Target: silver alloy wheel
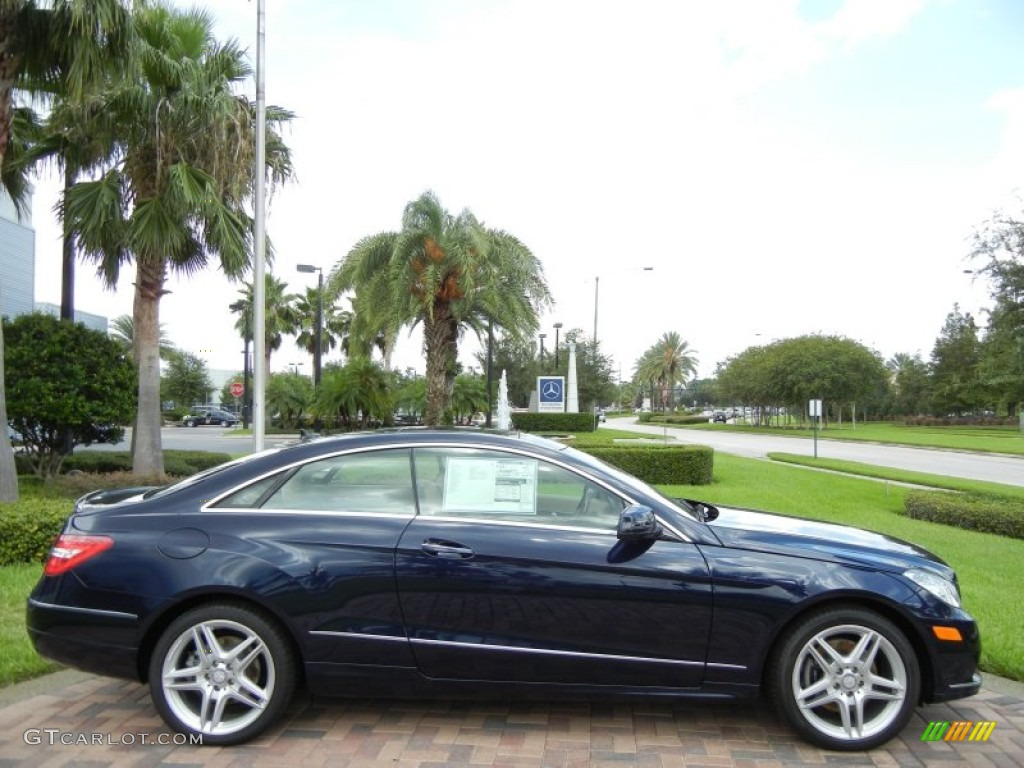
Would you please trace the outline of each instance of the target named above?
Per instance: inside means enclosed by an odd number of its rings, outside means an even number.
[[[160,682],[163,696],[174,715],[186,726],[196,732],[211,735],[231,735],[247,727],[260,718],[273,696],[275,687],[275,667],[272,655],[263,639],[249,628],[238,622],[219,619],[201,621],[179,634],[164,655]]]
[[[792,695],[800,713],[811,727],[827,736],[843,741],[867,739],[882,732],[900,717],[908,690],[908,673],[902,658],[893,643],[876,629],[855,624],[846,624],[827,628],[812,636],[799,651],[792,673]]]

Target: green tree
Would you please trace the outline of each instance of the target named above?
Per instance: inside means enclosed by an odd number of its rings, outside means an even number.
[[[15,107],[18,92],[37,98],[58,91],[68,99],[79,99],[101,78],[111,62],[123,54],[128,43],[130,24],[125,2],[114,0],[0,0],[0,176],[5,187],[20,210],[29,192],[23,166],[13,167],[8,155],[23,150],[24,130],[20,139],[11,134],[20,125],[24,128],[34,123],[31,110]],[[0,501],[16,500],[18,494],[13,452],[5,429],[0,436]],[[3,336],[0,331],[0,423],[7,423]]]
[[[475,413],[487,411],[487,396],[485,379],[478,375],[462,373],[456,377],[453,394],[452,408],[455,424],[466,424]]]
[[[67,453],[66,433],[71,435],[71,445],[121,440],[121,426],[133,413],[135,376],[133,366],[120,345],[112,339],[79,323],[63,322],[49,315],[34,312],[4,323],[6,365],[15,372],[7,391],[9,424],[20,434],[36,475],[44,478],[57,474]]]
[[[435,195],[428,191],[405,207],[401,231],[374,235],[361,239],[333,271],[330,281],[331,293],[354,290],[356,314],[367,313],[362,327],[381,329],[386,338],[391,338],[404,326],[422,324],[426,365],[427,393],[426,424],[435,426],[447,423],[458,369],[458,340],[467,329],[481,337],[489,323],[513,336],[529,336],[537,326],[536,308],[551,302],[541,265],[529,249],[511,234],[486,228],[467,210],[455,217],[445,210]]]
[[[936,339],[931,356],[931,374],[933,386],[932,409],[936,415],[956,414],[961,415],[974,410],[982,404],[984,397],[979,376],[980,348],[977,325],[969,312],[964,314],[956,303],[953,310],[946,317],[940,336]]]
[[[918,415],[928,412],[931,400],[931,381],[928,366],[919,356],[906,353],[898,353],[886,363],[891,379],[890,394],[891,412],[897,415]]]
[[[667,332],[641,356],[635,365],[636,377],[656,390],[660,396],[658,401],[664,409],[673,410],[676,386],[685,383],[688,377],[696,373],[697,360],[688,343],[675,332]]]
[[[994,401],[1004,404],[1009,415],[1014,415],[1024,400],[1024,222],[1017,216],[998,214],[976,235],[972,258],[982,266],[976,272],[988,281],[991,295],[995,303],[989,314],[989,319],[982,345],[979,375]]]
[[[323,358],[336,348],[348,355],[354,313],[348,310],[338,309],[336,302],[330,299],[324,289],[323,314],[323,322],[321,330],[321,345]],[[297,332],[296,341],[297,346],[315,357],[316,340],[316,322],[320,289],[314,286],[306,288],[305,295],[295,295],[292,306],[294,321],[293,332]]]
[[[133,458],[133,471],[146,474],[162,472],[159,347],[159,307],[169,271],[191,276],[208,265],[214,256],[225,275],[239,278],[249,266],[252,249],[252,222],[245,209],[254,187],[254,105],[237,91],[251,74],[244,53],[234,41],[222,43],[214,39],[212,17],[200,10],[180,11],[158,4],[138,6],[134,16],[138,33],[132,59],[132,75],[113,82],[98,96],[103,132],[116,138],[118,162],[93,181],[79,182],[65,194],[64,217],[76,233],[84,256],[96,262],[107,284],[116,285],[124,264],[134,263],[136,270],[133,316],[139,373],[138,416]],[[270,106],[268,113],[267,168],[272,182],[284,180],[290,173],[290,156],[274,129],[291,115]]]
[[[134,361],[135,357],[134,338],[134,324],[131,315],[121,315],[110,321],[109,335],[124,345]],[[159,333],[159,356],[161,360],[168,361],[176,348],[167,334],[165,324],[160,324]]]
[[[163,400],[172,400],[177,407],[189,407],[196,404],[206,404],[215,388],[210,377],[206,363],[199,357],[183,350],[175,350],[169,355],[166,373],[162,378],[161,394]]]
[[[269,273],[264,274],[265,284],[265,370],[269,373],[272,352],[280,349],[284,336],[294,333],[298,321],[294,305],[297,295],[287,292],[287,284]],[[244,340],[252,338],[254,298],[254,282],[247,282],[240,291],[241,298],[229,306],[230,310],[239,316],[234,326]]]
[[[347,429],[357,427],[366,428],[373,422],[383,423],[389,421],[393,412],[392,380],[382,367],[364,357],[357,357],[343,366],[329,366],[325,371],[314,401],[314,414],[329,424],[337,423]]]
[[[309,377],[296,373],[271,373],[266,390],[266,410],[280,421],[282,428],[293,429],[298,426],[304,416],[312,407],[314,399],[314,390],[312,382]]]

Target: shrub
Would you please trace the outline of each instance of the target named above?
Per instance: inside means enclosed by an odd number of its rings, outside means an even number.
[[[706,446],[603,445],[589,445],[580,449],[651,484],[692,485],[705,485],[712,483],[713,469],[713,449]]]
[[[80,451],[67,458],[64,463],[64,469],[69,472],[73,469],[88,473],[131,472],[132,464],[131,454],[127,451]],[[165,450],[164,454],[165,474],[175,476],[186,476],[213,467],[230,460],[230,456],[226,453],[199,451],[175,450]]]
[[[590,413],[559,413],[512,413],[513,428],[527,432],[593,432],[596,428],[596,417]]]
[[[22,563],[43,562],[72,509],[71,502],[61,499],[27,497],[11,504],[0,504],[0,566]]]
[[[911,518],[1010,537],[1024,539],[1024,511],[1019,500],[988,495],[927,491],[914,491],[906,494],[903,514]]]
[[[646,419],[644,423],[660,423],[685,425],[694,424],[705,424],[709,422],[709,418],[705,416],[691,414],[677,413],[659,414],[651,414],[652,418]]]

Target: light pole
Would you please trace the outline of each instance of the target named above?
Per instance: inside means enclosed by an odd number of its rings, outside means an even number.
[[[488,429],[492,427],[492,386],[493,376],[492,372],[493,356],[493,318],[488,318],[488,331],[487,352],[486,375],[487,405],[487,411],[485,419],[485,425]]]
[[[319,386],[321,380],[322,360],[322,336],[323,314],[323,277],[322,268],[306,264],[300,264],[296,266],[298,272],[307,273],[317,272],[318,276],[317,303],[315,337],[313,382],[315,387]]]
[[[556,332],[555,335],[555,372],[557,375],[559,368],[559,334],[560,330],[564,325],[560,322],[556,322],[553,326]]]
[[[544,369],[544,340],[546,337],[545,333],[539,333],[540,347],[540,361],[541,371],[545,370]]]

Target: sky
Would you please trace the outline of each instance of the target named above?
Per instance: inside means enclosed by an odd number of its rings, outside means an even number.
[[[983,323],[988,289],[967,273],[972,234],[997,211],[1024,208],[1024,4],[1010,0],[643,0],[266,0],[267,101],[297,113],[284,137],[293,150],[297,178],[272,193],[266,228],[277,252],[271,270],[299,293],[317,277],[295,271],[300,262],[332,269],[362,236],[399,229],[404,205],[430,189],[453,214],[468,207],[485,225],[515,234],[540,260],[556,304],[539,321],[551,354],[555,321],[596,336],[625,380],[638,357],[665,332],[676,331],[695,353],[702,378],[751,345],[812,333],[837,334],[859,341],[888,358],[899,352],[928,354],[955,302]],[[214,268],[188,280],[171,279],[160,315],[173,344],[201,356],[214,369],[241,369],[241,344],[228,308],[241,287]],[[60,301],[60,229],[51,213],[60,181],[40,178],[35,201],[37,301]],[[78,266],[76,306],[111,317],[132,312],[133,269],[111,293],[85,264]],[[235,37],[256,60],[256,1],[207,0],[219,37]],[[393,364],[424,371],[420,337],[402,332]],[[311,372],[311,358],[288,341],[272,359],[272,369]],[[460,360],[468,367],[480,346],[472,335],[460,344]]]

